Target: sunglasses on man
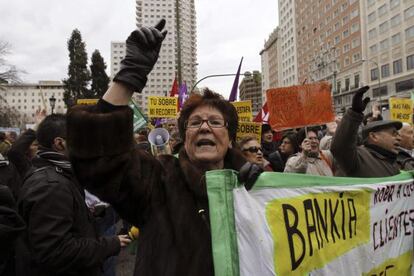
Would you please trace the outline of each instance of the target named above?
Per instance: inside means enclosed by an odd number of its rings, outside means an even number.
[[[252,153],[256,153],[260,150],[262,152],[263,152],[261,147],[250,147],[248,148],[244,148],[243,151],[248,151]]]

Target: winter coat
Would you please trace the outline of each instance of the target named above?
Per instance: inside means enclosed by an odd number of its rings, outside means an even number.
[[[4,185],[8,187],[11,191],[15,200],[17,200],[18,195],[21,187],[22,185],[22,181],[20,176],[15,166],[6,158],[1,154],[0,155],[0,185]]]
[[[101,267],[106,258],[119,253],[120,245],[118,237],[97,237],[93,224],[93,217],[86,206],[83,189],[79,186],[70,170],[64,170],[55,166],[46,159],[39,158],[32,160],[38,167],[34,172],[30,173],[24,182],[18,202],[18,211],[26,223],[28,228],[17,248],[18,255],[17,265],[18,275],[85,275],[90,276],[102,274]]]
[[[113,206],[120,216],[139,228],[138,249],[136,257],[135,275],[167,276],[172,275],[214,275],[206,184],[204,173],[190,161],[184,149],[180,151],[178,159],[171,155],[162,155],[156,159],[146,152],[135,149],[128,140],[132,140],[132,114],[129,108],[121,108],[106,114],[85,106],[72,109],[68,115],[68,141],[73,169],[79,181],[100,198]],[[237,170],[246,162],[240,151],[229,149],[224,161],[224,167]],[[81,134],[87,129],[92,129],[97,133],[89,131],[87,137]],[[103,126],[115,126],[111,129]],[[114,141],[126,141],[120,144]],[[116,131],[121,128],[123,132]],[[113,137],[112,141],[107,137]]]
[[[25,229],[25,224],[21,217],[18,214],[15,208],[15,201],[10,190],[7,186],[0,184],[0,253],[0,275],[14,275],[15,271],[14,270],[14,253],[15,243],[19,236]],[[1,169],[0,174],[1,176]]]
[[[337,171],[337,176],[360,177],[384,177],[399,174],[399,168],[396,160],[388,158],[374,149],[364,146],[357,146],[357,135],[358,129],[363,119],[363,114],[349,109],[345,114],[340,123],[337,129],[331,145],[331,151],[339,167]]]
[[[324,150],[319,153],[318,157],[306,157],[301,153],[297,153],[293,155],[287,160],[284,172],[293,173],[300,173],[313,175],[326,176],[333,176],[334,171],[333,168],[333,159],[332,155],[329,150]]]
[[[397,156],[397,162],[401,170],[404,170],[409,171],[414,170],[414,159],[408,151],[402,148],[400,148],[400,150]]]

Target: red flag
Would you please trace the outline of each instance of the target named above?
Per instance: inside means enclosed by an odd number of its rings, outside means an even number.
[[[256,122],[268,123],[269,114],[267,104],[267,102],[265,102],[265,103],[262,107],[262,108],[254,119],[253,121]]]
[[[170,93],[170,97],[175,97],[173,96],[178,95],[179,91],[178,82],[176,77],[175,77]]]

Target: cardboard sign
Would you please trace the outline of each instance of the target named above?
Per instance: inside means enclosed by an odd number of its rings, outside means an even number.
[[[238,141],[244,136],[255,136],[257,141],[260,143],[261,143],[261,123],[251,122],[239,122],[236,136],[236,140]]]
[[[413,257],[414,217],[414,187],[413,176],[409,171],[391,177],[377,178],[362,178],[328,177],[296,174],[276,173],[262,173],[249,192],[238,180],[237,172],[229,170],[214,170],[206,173],[208,198],[209,203],[214,266],[216,275],[238,276],[257,275],[265,276],[286,275],[414,275]]]
[[[77,99],[77,104],[80,105],[93,105],[97,104],[98,100],[99,99]]]
[[[281,130],[307,126],[324,124],[335,120],[331,94],[331,85],[325,82],[295,86],[272,89],[267,90],[267,101],[269,112],[269,123],[274,130]]]
[[[407,123],[412,124],[413,103],[411,99],[405,98],[389,98],[390,116],[390,120],[394,120]]]
[[[251,122],[252,120],[252,105],[251,100],[247,100],[249,101],[245,101],[231,102],[236,109],[238,114],[239,119],[239,123],[240,121],[247,122]]]
[[[148,117],[153,118],[176,118],[177,116],[177,107],[178,99],[175,97],[163,97],[152,96],[148,97]]]

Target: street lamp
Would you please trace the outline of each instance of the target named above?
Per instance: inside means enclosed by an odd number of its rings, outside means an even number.
[[[193,86],[191,90],[191,92],[193,91],[200,82],[208,78],[219,77],[234,76],[238,75],[233,73],[231,74],[218,74],[208,75],[198,80]],[[244,77],[250,77],[252,75],[251,72],[247,71],[244,73]]]
[[[369,59],[362,59],[362,62],[371,62],[376,65],[378,73],[378,91],[380,107],[380,111],[382,112],[381,93],[381,87],[380,74],[381,76],[380,68],[377,62],[373,60]],[[369,77],[371,77],[370,75]]]
[[[54,114],[54,110],[56,102],[56,99],[53,94],[49,99],[49,101],[51,109],[51,114]]]

